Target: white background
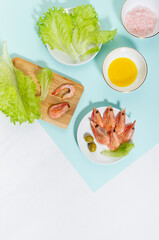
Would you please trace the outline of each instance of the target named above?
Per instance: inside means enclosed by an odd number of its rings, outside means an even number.
[[[159,240],[159,234],[159,145],[157,145],[144,156],[139,159],[115,178],[94,193],[90,189],[43,129],[38,122],[30,126],[26,125],[19,127],[13,127],[6,118],[0,115],[0,240],[7,240],[94,240]]]

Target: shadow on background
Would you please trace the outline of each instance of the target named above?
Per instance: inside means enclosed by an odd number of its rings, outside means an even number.
[[[117,48],[124,47],[128,47],[133,48],[137,50],[136,46],[133,41],[132,41],[127,37],[126,37],[123,35],[121,35],[117,33],[113,40],[109,43],[103,44],[101,49],[95,58],[95,61],[97,65],[98,69],[101,74],[102,70],[102,67],[105,57],[113,50]]]
[[[118,20],[121,20],[121,10],[123,6],[123,4],[127,1],[125,0],[113,0],[113,4],[114,10],[118,18]]]
[[[112,24],[110,20],[111,19],[107,17],[105,18],[99,19],[99,22],[101,26],[102,30],[107,30],[112,29]]]
[[[42,67],[48,68],[46,67],[48,67],[46,63],[42,60],[40,60],[34,61],[23,56],[19,54],[15,53],[14,53],[12,54],[11,55],[11,59],[15,57],[18,57],[23,59],[29,62],[33,63]]]

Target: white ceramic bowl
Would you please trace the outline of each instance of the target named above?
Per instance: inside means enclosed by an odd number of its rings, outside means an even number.
[[[123,26],[124,26],[128,33],[130,33],[132,36],[140,38],[149,38],[154,36],[159,33],[159,0],[127,0],[124,4],[121,11],[121,18]],[[144,36],[135,35],[129,31],[125,25],[125,18],[126,14],[134,8],[138,6],[140,6],[138,5],[147,7],[155,13],[157,17],[157,23],[154,30],[151,34]]]
[[[106,57],[103,64],[103,76],[107,84],[112,88],[117,91],[122,92],[130,92],[135,90],[139,88],[144,82],[146,78],[148,69],[146,61],[142,55],[137,51],[134,49],[126,47],[121,47],[123,48],[118,48],[109,53]],[[126,87],[119,87],[113,84],[110,80],[108,74],[108,68],[112,61],[118,58],[122,58],[123,57],[128,58],[134,62],[135,63],[138,70],[138,74],[136,80],[130,85]]]
[[[46,45],[48,50],[53,57],[55,59],[59,62],[64,64],[66,65],[75,66],[84,64],[92,60],[98,53],[97,51],[95,54],[91,55],[87,55],[84,60],[77,59],[76,61],[71,58],[70,56],[63,52],[58,50],[59,49],[54,49],[52,50],[50,46],[47,43]],[[74,8],[67,8],[64,10],[68,13],[71,13],[73,9]],[[98,44],[100,50],[102,45],[103,44]],[[99,29],[101,29],[100,23],[99,25]],[[89,47],[91,47],[95,46],[93,45],[91,46]]]

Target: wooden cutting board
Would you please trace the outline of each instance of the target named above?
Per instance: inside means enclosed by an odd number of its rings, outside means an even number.
[[[70,122],[75,110],[83,92],[84,88],[82,85],[58,74],[53,72],[53,77],[48,94],[46,99],[40,103],[41,107],[41,115],[42,113],[41,119],[52,124],[65,129],[67,128]],[[12,61],[15,67],[22,71],[25,75],[29,75],[34,81],[37,85],[37,96],[40,96],[41,92],[40,91],[40,86],[38,82],[36,77],[40,72],[42,68],[42,67],[17,57],[16,57],[12,59]],[[69,102],[70,104],[70,109],[65,115],[58,119],[51,119],[48,114],[48,109],[50,106],[62,102]],[[75,92],[72,98],[66,99],[63,100],[61,97],[63,93],[64,90],[56,96],[52,96],[53,91],[58,87],[63,84],[65,84],[68,83],[72,84],[75,88]]]

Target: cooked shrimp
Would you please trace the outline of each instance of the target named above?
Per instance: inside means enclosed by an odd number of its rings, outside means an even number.
[[[110,131],[109,135],[110,141],[111,142],[107,145],[111,151],[114,151],[118,149],[120,145],[120,141],[119,141],[117,133],[116,134],[115,130],[111,131]]]
[[[52,94],[54,96],[58,94],[61,90],[65,89],[69,89],[69,92],[64,94],[62,97],[63,99],[67,98],[71,98],[74,94],[75,90],[75,87],[71,84],[64,84],[62,85],[55,90]]]
[[[110,144],[108,143],[110,142],[109,135],[105,129],[101,127],[96,123],[92,121],[91,122],[91,127],[95,138],[98,143],[105,145]]]
[[[115,118],[113,109],[111,106],[107,108],[104,114],[103,119],[103,125],[106,131],[108,132],[112,130],[114,130],[115,126]]]
[[[101,127],[103,127],[103,120],[99,111],[99,109],[98,111],[95,107],[92,112],[91,121],[95,122],[97,124]]]
[[[50,117],[51,118],[55,119],[59,118],[65,114],[70,108],[70,107],[69,103],[65,102],[67,103],[59,103],[51,106],[49,109],[48,113]]]
[[[120,135],[124,132],[125,126],[125,110],[123,110],[119,112],[116,118],[116,123],[115,130],[118,135]]]
[[[134,122],[125,126],[125,129],[123,133],[120,137],[119,140],[120,138],[120,143],[123,144],[121,143],[129,142],[131,138],[134,133],[135,129],[135,125],[136,121],[134,121]]]

